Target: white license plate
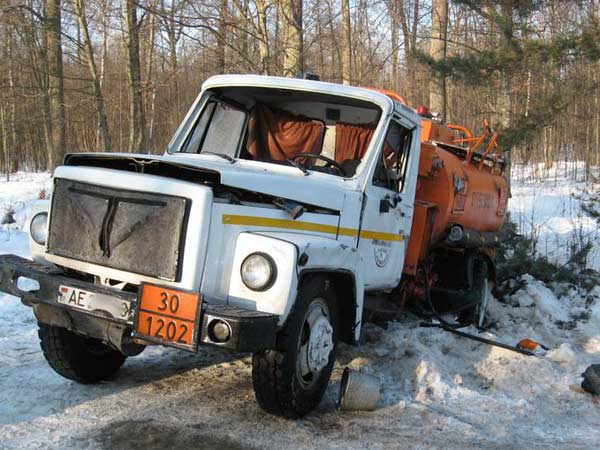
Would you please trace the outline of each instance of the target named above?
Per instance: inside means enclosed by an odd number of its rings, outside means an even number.
[[[121,299],[108,295],[84,290],[67,286],[60,285],[57,300],[60,303],[74,308],[92,312],[99,315],[111,317],[124,320],[128,322],[133,322],[134,309],[130,301]]]

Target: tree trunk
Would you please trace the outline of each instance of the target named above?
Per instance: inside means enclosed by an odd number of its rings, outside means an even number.
[[[15,82],[14,60],[13,59],[14,55],[15,41],[13,33],[11,33],[9,27],[5,28],[7,32],[6,41],[8,44],[7,48],[8,56],[8,79],[10,91],[10,124],[11,140],[10,144],[13,154],[19,154],[19,142],[17,138],[16,124],[17,116],[17,96]],[[12,161],[10,161],[11,167],[15,172],[18,168],[17,157]]]
[[[130,97],[130,102],[129,121],[130,119],[129,148],[129,152],[138,152],[143,150],[146,145],[146,136],[145,117],[142,90],[140,58],[139,35],[139,24],[137,16],[137,4],[135,0],[126,0],[126,23],[127,27],[126,42],[128,53],[128,73]]]
[[[405,88],[407,92],[403,92],[405,98],[409,97],[408,93],[412,93],[416,78],[415,69],[415,58],[413,54],[416,48],[417,29],[419,14],[419,0],[415,0],[413,14],[412,23],[409,22],[406,9],[406,3],[402,0],[388,0],[388,10],[392,11],[395,16],[396,27],[399,25],[402,29],[404,53],[404,57],[406,68],[406,83]],[[398,35],[395,42],[398,42]],[[391,40],[394,40],[393,35]]]
[[[267,23],[267,11],[268,5],[265,0],[255,0],[258,18],[258,43],[260,62],[260,72],[264,75],[269,75],[269,61],[270,57],[269,42]]]
[[[51,150],[48,155],[48,167],[53,168],[61,161],[66,149],[65,124],[64,85],[63,68],[63,60],[61,34],[62,30],[61,25],[61,4],[60,0],[48,0],[44,2],[44,27],[47,59],[48,61],[48,89],[51,136]]]
[[[391,34],[390,32],[391,40],[391,89],[396,92],[398,91],[399,72],[399,60],[398,55],[399,39],[399,30],[400,24],[399,15],[397,9],[399,5],[396,0],[387,1],[390,18]]]
[[[351,58],[352,54],[351,33],[351,28],[350,9],[349,0],[342,0],[342,10],[343,32],[342,57],[342,82],[347,85],[351,84],[351,74],[352,69]]]
[[[432,29],[430,47],[430,56],[436,61],[444,60],[446,56],[447,40],[448,4],[447,0],[433,0],[432,7]],[[429,95],[429,106],[432,111],[439,112],[444,119],[447,113],[446,78],[442,76],[434,76],[430,82]]]
[[[500,88],[496,103],[496,109],[501,130],[505,130],[509,129],[512,123],[512,78],[510,72],[510,68],[505,68],[500,74]],[[500,46],[506,52],[513,51],[511,40],[514,26],[512,4],[511,0],[505,0],[501,2],[500,11],[501,17]],[[505,157],[507,161],[507,176],[509,187],[509,194],[511,186],[511,160],[512,148],[506,148]]]
[[[228,0],[220,0],[218,29],[217,44],[216,54],[217,52],[217,72],[220,74],[226,73],[226,57],[225,50],[226,52],[225,38],[227,31]]]
[[[156,0],[153,0],[150,6],[150,11],[148,12],[150,16],[149,25],[148,48],[146,53],[147,57],[146,62],[146,77],[148,86],[146,98],[146,108],[150,110],[148,122],[148,140],[149,146],[153,141],[154,128],[155,108],[156,84],[153,78],[154,76],[154,60],[155,46],[156,24]]]
[[[300,75],[304,72],[303,37],[303,0],[281,0],[281,10],[283,17],[283,37],[284,41],[283,70],[283,75],[289,77],[294,77]]]
[[[103,150],[110,151],[112,148],[112,143],[109,131],[108,123],[104,100],[100,84],[100,80],[95,60],[94,53],[90,37],[85,10],[85,0],[73,0],[74,10],[82,37],[85,57],[92,81],[98,117],[98,123],[101,133],[103,141]]]
[[[10,154],[8,144],[7,134],[5,122],[5,109],[3,103],[0,107],[0,130],[2,134],[2,141],[4,160],[4,165],[6,180],[7,182],[10,181]]]

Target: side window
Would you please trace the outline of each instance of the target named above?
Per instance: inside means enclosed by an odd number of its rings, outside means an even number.
[[[374,175],[373,182],[374,185],[387,188],[396,191],[402,191],[404,186],[406,175],[407,166],[412,136],[412,131],[406,128],[394,121],[389,124],[377,168]]]

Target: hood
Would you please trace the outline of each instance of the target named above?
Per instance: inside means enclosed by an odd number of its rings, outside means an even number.
[[[188,169],[199,169],[206,175],[218,175],[219,182],[223,185],[284,198],[319,207],[341,211],[344,204],[345,192],[359,190],[356,180],[343,178],[312,171],[306,176],[297,168],[285,165],[245,160],[237,160],[233,163],[215,155],[189,154],[169,154],[158,156],[143,154],[119,153],[81,153],[66,155],[65,164],[72,166],[87,166],[139,172],[143,171],[156,175],[193,181],[201,175]]]

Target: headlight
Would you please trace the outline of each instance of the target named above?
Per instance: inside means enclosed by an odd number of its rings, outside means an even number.
[[[256,291],[262,291],[271,287],[276,278],[276,267],[274,261],[269,255],[262,253],[253,253],[246,257],[242,263],[241,268],[241,276],[242,280],[247,287]]]
[[[48,235],[48,216],[47,212],[42,212],[35,215],[31,221],[30,226],[30,234],[32,238],[37,244],[41,245],[45,245]]]

